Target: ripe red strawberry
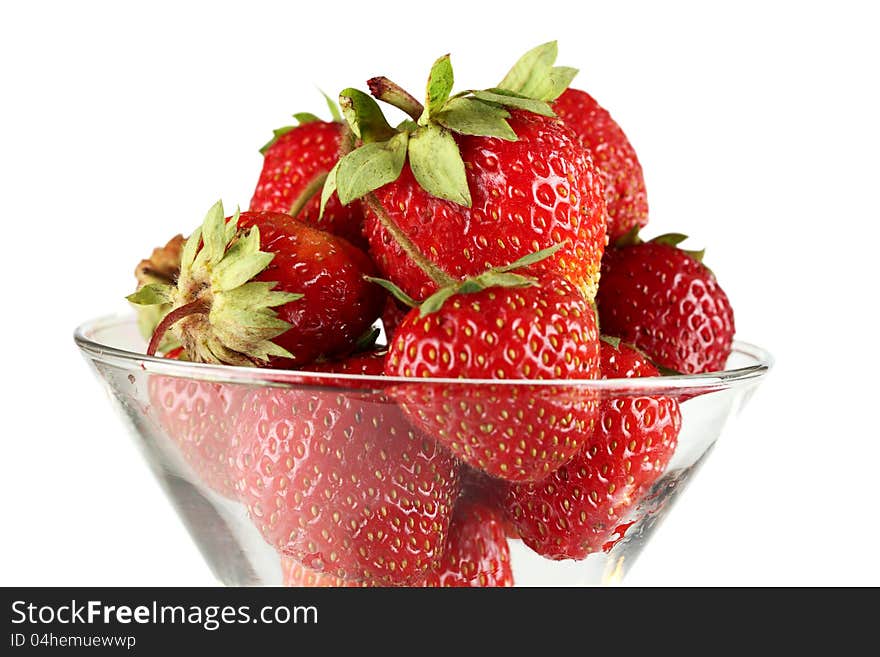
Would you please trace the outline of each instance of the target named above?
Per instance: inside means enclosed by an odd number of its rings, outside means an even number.
[[[711,271],[700,262],[702,254],[677,249],[675,245],[685,238],[680,235],[666,235],[649,242],[641,242],[620,248],[609,249],[603,261],[602,283],[597,300],[603,332],[633,344],[647,354],[658,366],[686,374],[723,370],[731,351],[735,328],[733,311],[727,297]]]
[[[384,76],[368,81],[372,95],[405,111],[414,119],[391,129],[374,100],[355,89],[347,89],[339,96],[353,133],[361,137],[358,147],[344,156],[328,177],[325,195],[336,190],[342,204],[363,198],[366,232],[373,258],[384,275],[414,299],[422,300],[444,286],[559,243],[562,247],[550,258],[530,265],[530,274],[554,273],[566,277],[589,299],[595,295],[605,241],[606,212],[601,176],[575,134],[553,112],[549,103],[565,89],[577,70],[553,66],[557,45],[550,42],[526,54],[496,88],[452,95],[453,77],[449,56],[440,57],[431,69],[425,106]]]
[[[396,405],[377,396],[366,399],[332,389],[324,391],[266,389],[252,393],[235,423],[240,449],[235,458],[240,496],[256,526],[271,545],[310,568],[338,577],[386,585],[398,585],[421,581],[440,563],[459,486],[457,462],[429,439],[411,428]]]
[[[599,170],[603,179],[607,214],[607,231],[609,239],[613,241],[635,228],[646,226],[648,219],[648,203],[642,169],[635,151],[623,131],[606,110],[599,105],[587,92],[569,88],[553,104],[553,109],[557,114],[576,135],[591,154],[593,162]]]
[[[384,372],[384,363],[387,351],[383,348],[353,354],[344,359],[316,362],[301,368],[304,371],[373,376],[382,376]]]
[[[289,587],[312,588],[359,588],[367,586],[366,583],[353,580],[346,580],[337,576],[308,568],[296,560],[283,554],[281,560],[283,585]]]
[[[508,516],[517,528],[524,543],[543,556],[552,559],[581,559],[605,547],[626,515],[637,503],[640,497],[664,471],[675,450],[681,419],[677,400],[664,396],[649,397],[634,394],[603,400],[596,430],[583,449],[574,459],[541,482],[509,485],[505,505]],[[659,375],[657,369],[639,352],[621,343],[617,346],[602,341],[602,378],[628,378]]]
[[[148,391],[153,417],[167,436],[176,446],[197,477],[205,486],[226,497],[236,499],[235,481],[230,468],[230,453],[234,448],[231,426],[232,420],[242,401],[243,390],[241,386],[159,375],[150,375],[148,382]],[[179,348],[166,354],[166,358],[178,359],[183,351]]]
[[[422,580],[408,584],[409,586],[428,587],[511,587],[513,583],[509,548],[505,535],[502,513],[478,502],[463,500],[457,504],[449,531],[449,535],[441,565]],[[334,575],[313,570],[288,556],[282,555],[283,585],[297,587],[364,587],[376,584],[363,581],[344,579]]]
[[[566,279],[549,277],[530,287],[490,287],[477,292],[452,294],[438,310],[424,316],[415,308],[397,329],[386,360],[386,373],[392,376],[482,379],[576,379],[599,377],[599,344],[594,312],[577,290]],[[547,386],[465,384],[455,385],[412,384],[395,387],[395,396],[412,421],[469,464],[493,476],[515,481],[541,480],[575,455],[592,429],[596,405],[591,395]]]
[[[342,237],[359,246],[366,245],[362,230],[363,214],[360,203],[353,203],[344,207],[339,203],[338,196],[334,195],[329,199],[322,216],[320,212],[320,191],[328,172],[333,168],[342,152],[347,152],[353,146],[351,133],[344,123],[321,121],[311,117],[300,125],[276,130],[273,139],[260,150],[264,157],[263,167],[250,206],[250,211],[268,211],[290,214],[298,219],[332,234]]]
[[[506,537],[504,519],[501,512],[487,505],[463,499],[457,505],[450,530],[449,538],[441,569],[429,580],[429,584],[444,587],[511,587],[514,583],[509,548]]]
[[[392,221],[422,255],[451,278],[460,279],[483,272],[488,266],[505,265],[525,255],[561,242],[567,245],[552,258],[535,266],[532,272],[553,271],[561,273],[590,297],[594,296],[605,242],[605,208],[600,178],[588,155],[567,128],[558,120],[522,111],[513,111],[508,122],[519,139],[514,142],[484,137],[458,136],[456,140],[468,175],[471,208],[433,196],[419,185],[407,164],[397,180],[378,189],[365,205],[367,234],[374,259],[383,274],[416,299],[425,299],[438,287],[384,227]]]
[[[306,366],[300,369],[305,371],[373,377],[384,376],[384,363],[387,351],[384,347],[354,354],[346,358],[328,361],[320,361]],[[310,385],[332,386],[337,388],[375,390],[377,386],[377,382],[369,380],[331,377],[333,378],[322,377],[318,380],[310,379],[305,382]],[[365,399],[370,400],[368,395]]]
[[[367,255],[343,239],[318,230],[278,212],[244,212],[225,221],[220,202],[210,209],[203,225],[187,241],[176,286],[164,284],[146,285],[128,299],[146,305],[169,303],[173,309],[159,324],[149,350],[154,352],[169,327],[192,361],[202,362],[285,367],[306,364],[320,357],[341,356],[354,350],[356,341],[370,326],[384,307],[385,292],[363,279],[375,270]]]

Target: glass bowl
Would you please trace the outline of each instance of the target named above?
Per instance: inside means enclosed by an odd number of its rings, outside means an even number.
[[[286,444],[288,437],[276,431],[271,454],[246,457],[240,436],[267,419],[255,411],[254,398],[281,400],[297,415],[292,420],[313,436],[312,448],[342,441],[353,450],[352,460],[387,459],[385,447],[405,414],[433,417],[440,409],[467,405],[472,415],[488,407],[533,408],[536,416],[558,411],[562,422],[572,408],[625,401],[642,404],[665,397],[676,400],[682,420],[674,452],[653,483],[631,491],[585,558],[554,560],[542,557],[509,532],[510,562],[516,586],[575,586],[619,583],[732,418],[742,409],[773,364],[770,354],[750,344],[736,341],[726,371],[697,375],[587,381],[491,381],[394,378],[206,365],[148,356],[134,317],[114,316],[89,321],[75,330],[75,341],[111,395],[146,460],[218,580],[227,585],[279,585],[287,582],[293,555],[316,570],[329,570],[348,559],[373,559],[372,553],[350,544],[356,521],[365,532],[361,519],[349,519],[352,529],[348,534],[344,520],[335,525],[344,535],[332,537],[340,551],[314,557],[307,537],[311,520],[334,512],[329,484],[349,473],[313,471],[279,482],[279,473],[302,453],[302,442]],[[410,461],[411,453],[388,451],[407,461],[406,468],[392,462],[384,473],[376,469],[377,482],[391,476],[411,502],[395,506],[406,522],[411,514],[442,535],[441,513],[455,503],[445,468],[458,461],[406,421],[410,436],[420,440],[419,462]],[[355,486],[359,497],[348,506],[375,520],[388,509],[367,509],[377,483],[360,479]],[[427,553],[418,546],[401,563],[413,569]],[[374,525],[369,539],[394,540]],[[393,574],[375,580],[384,585],[396,584]],[[399,472],[411,473],[418,483],[403,480]],[[340,430],[339,417],[354,419]],[[519,413],[520,426],[533,419]],[[292,516],[285,502],[298,507]],[[250,465],[250,479],[240,473]],[[268,496],[263,486],[275,487]],[[432,470],[426,478],[421,466]]]

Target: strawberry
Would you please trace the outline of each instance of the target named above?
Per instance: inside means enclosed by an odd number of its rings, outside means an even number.
[[[414,299],[423,300],[439,288],[477,274],[494,265],[506,265],[527,254],[560,243],[562,247],[553,257],[532,266],[532,274],[549,272],[563,275],[589,298],[594,297],[605,240],[606,211],[601,176],[575,134],[554,115],[549,103],[561,93],[577,71],[552,65],[556,52],[556,42],[536,48],[521,59],[496,89],[451,94],[453,78],[449,56],[440,57],[431,70],[425,107],[387,78],[374,78],[368,83],[374,95],[408,113],[415,119],[391,130],[374,100],[354,89],[343,90],[340,99],[353,132],[361,137],[362,145],[343,157],[328,177],[325,194],[335,190],[343,204],[363,198],[366,232],[372,255],[382,273]]]
[[[366,586],[365,583],[354,580],[346,580],[334,575],[310,569],[291,557],[282,554],[281,561],[283,586],[289,587],[312,588],[358,588]]]
[[[571,379],[594,378],[599,376],[598,337],[594,312],[574,286],[564,278],[548,277],[538,282],[516,274],[493,271],[439,292],[408,314],[396,332],[386,360],[386,374],[392,376],[485,379]],[[514,481],[538,480],[546,476],[578,453],[584,435],[591,434],[596,405],[590,394],[573,389],[569,393],[555,386],[463,385],[403,385],[395,388],[395,396],[412,421],[470,465],[496,477]]]
[[[604,548],[616,531],[622,520],[665,469],[674,452],[681,423],[679,407],[675,399],[667,396],[648,397],[632,394],[603,400],[596,431],[576,457],[541,482],[508,485],[505,503],[507,513],[526,545],[543,556],[552,559],[581,559]],[[621,343],[602,341],[601,346],[602,378],[628,378],[659,375],[658,370],[639,352]]]
[[[723,370],[731,351],[735,328],[733,311],[726,295],[719,285],[714,275],[702,262],[702,252],[685,251],[676,247],[686,236],[671,233],[644,243],[635,235],[619,242],[619,248],[609,249],[603,261],[602,283],[597,300],[603,331],[634,345],[643,351],[659,366],[672,371],[689,374]]]
[[[648,221],[648,203],[642,169],[635,151],[623,131],[606,110],[599,105],[588,93],[569,87],[553,104],[554,111],[577,136],[582,144],[589,152],[603,179],[607,214],[607,233],[610,240],[617,239],[633,229],[645,226]]]
[[[506,537],[504,519],[502,513],[484,504],[462,499],[456,507],[449,538],[441,569],[433,576],[437,579],[429,578],[429,583],[444,587],[510,587],[514,584],[509,548]]]
[[[459,493],[458,466],[453,458],[410,426],[397,406],[377,396],[365,400],[333,389],[313,391],[304,388],[293,390],[264,389],[250,394],[236,420],[235,434],[241,446],[234,459],[240,496],[265,539],[283,554],[293,557],[307,567],[340,578],[384,585],[398,585],[421,581],[440,564],[455,501]]]
[[[442,561],[438,569],[429,573],[425,578],[409,585],[421,587],[511,587],[513,583],[509,548],[504,532],[503,517],[500,512],[480,503],[462,500],[457,504],[449,531],[449,536]],[[283,585],[295,587],[364,587],[376,584],[360,580],[349,580],[330,574],[310,569],[291,557],[282,554]]]
[[[198,362],[285,367],[306,364],[320,356],[331,357],[354,351],[356,341],[377,318],[385,302],[385,292],[362,278],[375,271],[368,256],[345,240],[306,225],[284,214],[269,212],[244,212],[225,220],[222,204],[218,202],[209,211],[204,223],[185,243],[177,285],[157,283],[144,286],[128,300],[143,305],[170,304],[171,309],[156,329],[148,353],[154,353],[168,328],[184,347],[189,359]]]
[[[357,377],[365,376],[372,377],[384,376],[384,363],[387,351],[384,347],[375,347],[367,351],[362,351],[341,359],[315,362],[300,369],[306,371],[347,375]],[[311,379],[304,381],[305,384],[326,386],[338,388],[373,390],[379,387],[375,381],[358,378],[349,378],[323,377],[319,380]],[[370,398],[371,391],[366,398],[369,402]]]
[[[244,389],[240,386],[167,376],[151,375],[148,381],[148,392],[154,417],[166,435],[176,446],[199,480],[209,488],[226,497],[233,499],[237,498],[234,479],[231,473],[229,455],[233,447],[231,433],[231,421],[240,406]],[[165,355],[166,358],[181,359],[182,349],[178,348]]]
[[[384,363],[387,352],[383,347],[350,355],[346,358],[337,360],[316,362],[301,368],[304,371],[320,372],[341,374],[375,376],[382,376],[384,372]]]
[[[418,300],[428,297],[438,286],[389,234],[385,226],[391,221],[430,262],[451,278],[459,279],[479,273],[492,263],[506,264],[530,252],[561,242],[571,245],[544,266],[563,273],[586,293],[594,294],[604,242],[604,206],[599,179],[588,156],[558,120],[515,110],[508,121],[519,139],[515,142],[494,138],[461,136],[457,141],[468,174],[471,208],[430,195],[417,182],[407,164],[397,180],[377,190],[366,204],[366,230],[374,258],[381,272]]]
[[[299,124],[274,130],[274,137],[259,151],[264,155],[263,167],[250,204],[250,211],[265,211],[285,213],[325,231],[344,238],[359,246],[366,246],[362,230],[363,216],[361,205],[357,202],[343,207],[335,194],[328,200],[322,216],[320,212],[320,191],[329,171],[334,167],[340,155],[349,151],[353,145],[351,132],[339,116],[335,104],[329,103],[336,116],[334,121],[325,122],[310,114],[296,114]]]

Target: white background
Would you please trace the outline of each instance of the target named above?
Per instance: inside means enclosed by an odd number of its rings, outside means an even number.
[[[193,3],[3,2],[0,11],[0,219],[2,223],[2,398],[0,470],[0,584],[204,585],[214,580],[143,463],[70,337],[77,322],[122,308],[135,262],[172,233],[190,230],[216,198],[246,207],[261,165],[257,148],[295,111],[325,112],[316,85],[334,93],[382,73],[418,90],[433,59],[451,50],[460,88],[490,86],[529,47],[553,38],[560,39],[560,63],[582,68],[576,84],[596,95],[626,129],[644,165],[652,216],[648,234],[676,231],[690,234],[732,299],[740,337],[771,349],[778,366],[716,450],[631,573],[630,585],[880,584],[877,483],[880,460],[876,341],[880,105],[877,95],[877,23],[866,2],[804,3],[737,2],[722,10],[706,3],[443,3],[302,3]]]

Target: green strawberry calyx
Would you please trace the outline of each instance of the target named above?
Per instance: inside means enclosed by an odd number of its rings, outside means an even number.
[[[678,245],[688,239],[687,235],[679,233],[666,233],[648,240],[649,243],[661,244],[677,249],[685,253],[693,259],[702,264],[705,253],[705,249],[697,250],[691,250],[681,249]],[[624,248],[645,243],[640,234],[640,227],[636,226],[625,234],[618,238],[614,243],[614,248]]]
[[[373,78],[367,83],[373,96],[404,111],[411,118],[394,128],[388,124],[375,100],[364,92],[349,88],[341,92],[339,101],[345,118],[360,145],[341,158],[326,179],[322,196],[322,208],[335,190],[342,204],[346,205],[397,179],[407,161],[418,184],[433,196],[470,208],[472,202],[464,163],[453,135],[468,135],[516,141],[518,137],[508,122],[511,109],[523,110],[550,117],[556,116],[550,105],[568,86],[578,71],[574,68],[553,66],[557,56],[557,43],[553,41],[534,48],[521,57],[497,86],[483,90],[468,90],[453,94],[454,76],[449,54],[436,59],[429,74],[424,105],[385,76]]]
[[[621,338],[617,337],[608,335],[600,334],[600,340],[606,343],[612,347],[616,351],[620,351]]]
[[[296,125],[289,125],[274,129],[272,138],[258,150],[263,156],[277,142],[280,137],[305,124],[322,121],[321,117],[309,112],[300,112],[292,115],[296,122]],[[343,119],[339,109],[335,102],[325,93],[321,93],[326,102],[333,121],[338,123],[342,123]]]
[[[536,278],[515,273],[515,270],[527,267],[551,256],[562,247],[562,242],[527,255],[505,266],[493,267],[476,276],[450,282],[439,288],[436,292],[420,303],[416,301],[391,281],[365,275],[365,279],[381,286],[391,293],[398,301],[411,308],[419,308],[421,318],[439,311],[450,297],[456,295],[477,293],[490,288],[518,288],[535,286],[539,284]]]
[[[184,348],[189,359],[196,362],[250,366],[264,364],[272,357],[292,357],[288,351],[272,341],[292,326],[278,317],[274,308],[299,299],[304,295],[274,290],[277,283],[251,280],[269,265],[275,254],[260,251],[260,232],[256,225],[245,231],[238,228],[239,211],[226,221],[222,202],[218,201],[208,211],[202,225],[191,234],[184,246],[176,285],[165,283],[146,284],[126,299],[140,306],[167,305],[170,309],[155,329],[147,351],[148,355],[155,355],[167,332],[171,333]]]

